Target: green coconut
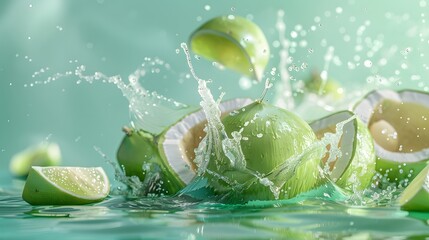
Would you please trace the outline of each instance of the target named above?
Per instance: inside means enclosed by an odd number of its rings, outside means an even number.
[[[427,93],[413,90],[404,90],[396,92],[391,90],[377,90],[371,92],[364,97],[364,99],[355,106],[354,111],[359,118],[367,125],[374,139],[376,155],[377,155],[376,168],[384,177],[385,181],[404,186],[408,185],[426,165],[429,159],[429,96]]]
[[[227,134],[231,138],[239,132],[241,136],[240,144],[245,163],[245,169],[238,169],[231,166],[231,160],[224,155],[219,158],[213,156],[207,168],[210,178],[210,183],[217,193],[233,195],[233,200],[245,201],[256,200],[287,199],[314,188],[319,178],[319,155],[310,148],[316,139],[315,135],[309,125],[299,117],[291,112],[271,105],[267,103],[257,101],[224,117],[222,120]],[[278,192],[273,191],[273,183]]]
[[[327,96],[331,97],[336,100],[340,100],[344,98],[344,90],[340,84],[335,80],[331,78],[325,79],[327,80],[322,79],[322,78],[318,72],[314,72],[309,79],[305,82],[305,86],[308,91],[322,96]]]
[[[155,138],[152,134],[142,130],[129,129],[125,127],[123,130],[126,134],[123,139],[117,152],[117,159],[119,164],[123,169],[126,176],[137,176],[144,185],[146,189],[143,192],[147,194],[164,194],[166,195],[173,194],[180,190],[185,185],[181,181],[171,174],[168,166],[159,154]]]
[[[330,157],[331,152],[327,151],[321,163],[322,167],[325,171],[331,180],[344,189],[351,191],[360,190],[364,190],[370,184],[375,173],[375,153],[373,141],[370,133],[366,126],[357,118],[352,118],[355,116],[353,112],[347,111],[340,111],[315,121],[310,124],[318,139],[322,139],[325,133],[337,133],[336,125],[340,123],[346,121],[342,128],[340,138],[338,142],[338,146],[334,147],[341,152],[341,156]],[[327,150],[333,150],[332,144],[327,144]]]
[[[194,150],[197,148],[201,140],[205,135],[204,128],[207,122],[203,110],[199,110],[184,117],[176,123],[169,127],[158,136],[156,136],[143,130],[125,129],[126,134],[123,139],[117,152],[117,158],[118,162],[123,168],[127,176],[137,176],[144,184],[146,192],[158,194],[171,195],[176,193],[190,183],[196,174],[196,166],[194,162],[195,154]],[[235,99],[227,101],[221,102],[219,107],[223,115],[233,111],[251,103],[251,99]]]

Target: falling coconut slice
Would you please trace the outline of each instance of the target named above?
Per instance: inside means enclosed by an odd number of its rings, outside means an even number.
[[[193,178],[196,174],[196,167],[193,161],[195,157],[194,150],[205,135],[204,129],[206,122],[206,117],[202,109],[186,116],[156,137],[151,134],[141,130],[126,129],[126,135],[122,141],[117,153],[117,157],[118,163],[124,168],[126,176],[137,176],[144,184],[147,193],[170,195],[174,194],[190,183]],[[220,103],[219,107],[223,115],[232,111],[240,108],[252,102],[250,99],[234,99]]]
[[[389,182],[405,186],[425,167],[429,159],[429,95],[423,92],[411,90],[405,90],[397,92],[390,90],[377,90],[371,92],[365,96],[363,100],[355,106],[354,112],[369,128],[375,143],[375,150],[377,157],[376,168],[385,178]]]
[[[349,191],[361,190],[365,189],[370,183],[375,172],[375,155],[373,142],[370,133],[364,124],[358,119],[353,117],[354,113],[347,111],[341,111],[315,121],[310,124],[318,139],[320,139],[327,133],[336,133],[336,125],[344,121],[350,120],[344,124],[343,128],[338,130],[343,131],[337,146],[327,145],[328,150],[321,163],[324,170],[333,181],[339,186]],[[342,154],[335,156],[329,156],[337,150]]]
[[[429,210],[429,166],[426,166],[414,179],[405,190],[404,190],[399,198],[399,204],[403,210],[412,211],[424,211],[428,212]]]

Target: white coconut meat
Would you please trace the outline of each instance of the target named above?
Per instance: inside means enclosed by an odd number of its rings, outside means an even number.
[[[414,163],[429,159],[429,97],[428,93],[410,90],[406,90],[397,92],[390,90],[378,90],[370,92],[359,104],[355,106],[354,113],[368,126],[374,139],[376,153],[379,158],[404,163]]]
[[[192,180],[196,173],[196,166],[193,161],[195,158],[195,153],[194,151],[206,134],[204,128],[207,122],[205,113],[202,109],[185,117],[166,131],[161,139],[161,149],[164,154],[167,161],[173,170],[186,185]],[[221,102],[219,105],[222,115],[224,115],[241,108],[253,102],[252,99],[237,99]]]
[[[330,178],[335,182],[342,176],[349,166],[353,158],[356,146],[357,124],[355,118],[345,124],[343,127],[343,133],[338,144],[337,148],[341,151],[341,156],[326,164],[329,156],[329,151],[322,160],[322,166],[329,164],[328,171]],[[325,133],[336,133],[336,124],[345,121],[350,118],[355,114],[349,111],[341,111],[328,116],[321,119],[317,120],[310,124],[318,139],[321,139]],[[329,144],[326,148],[330,149],[333,147]]]

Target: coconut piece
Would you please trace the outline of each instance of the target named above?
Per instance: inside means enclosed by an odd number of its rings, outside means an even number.
[[[406,185],[410,181],[425,167],[429,157],[429,96],[427,93],[413,90],[405,90],[396,92],[391,90],[375,90],[366,95],[363,100],[355,106],[354,111],[359,118],[368,126],[374,139],[377,158],[377,164],[376,169],[386,177],[387,181]]]
[[[332,145],[327,145],[327,151],[321,162],[322,167],[328,175],[330,179],[334,181],[338,186],[351,191],[365,189],[370,183],[375,172],[375,157],[374,146],[369,131],[359,119],[354,118],[344,124],[341,137],[335,150],[339,150],[341,153],[339,157],[334,157],[328,162],[331,152]],[[341,111],[315,121],[310,124],[318,139],[321,139],[325,133],[336,133],[336,125],[353,117],[354,113],[347,111]]]
[[[207,123],[206,116],[203,110],[198,111],[188,115],[162,133],[158,141],[159,145],[158,146],[161,156],[169,165],[174,173],[186,184],[190,183],[196,173],[196,166],[193,161],[195,158],[195,153],[194,151],[206,134],[204,130],[206,123]],[[244,99],[234,99],[220,103],[219,107],[223,116],[234,110],[241,108],[251,103],[251,99],[242,98]]]
[[[195,157],[194,150],[205,135],[204,129],[206,120],[203,110],[199,110],[186,116],[170,127],[158,136],[154,136],[146,131],[125,128],[123,129],[126,134],[122,141],[117,153],[117,158],[119,165],[124,168],[126,176],[137,176],[143,184],[145,188],[142,192],[148,194],[159,194],[168,195],[175,194],[189,183],[196,174],[196,167],[193,161]],[[219,103],[222,114],[226,114],[236,109],[238,109],[252,102],[250,99],[234,99]]]

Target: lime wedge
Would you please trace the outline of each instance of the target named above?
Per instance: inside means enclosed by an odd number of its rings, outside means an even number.
[[[412,211],[429,211],[429,165],[424,168],[404,190],[399,198],[400,205],[403,210]]]
[[[56,166],[60,164],[61,160],[61,154],[60,147],[55,143],[44,143],[39,145],[30,147],[14,155],[11,160],[9,167],[12,174],[18,177],[24,177],[28,175],[31,166]]]
[[[33,205],[75,205],[91,203],[101,201],[109,194],[110,188],[109,181],[103,169],[99,167],[94,168],[72,167],[39,167],[33,166],[30,170],[27,180],[25,184],[22,196],[25,201]]]
[[[191,49],[197,54],[202,56],[208,59],[219,63],[226,67],[236,71],[246,76],[260,81],[270,56],[268,43],[261,29],[256,24],[245,18],[237,16],[229,15],[214,18],[205,23],[192,33],[190,40]]]

